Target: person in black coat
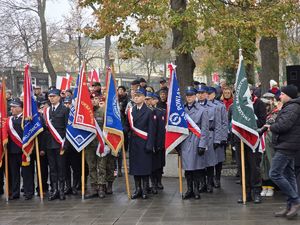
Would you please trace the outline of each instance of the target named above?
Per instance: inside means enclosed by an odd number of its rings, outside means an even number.
[[[294,169],[296,153],[300,151],[300,98],[297,98],[298,88],[293,85],[287,85],[281,89],[280,99],[283,104],[282,108],[279,112],[274,124],[264,126],[271,130],[272,134],[272,140],[275,150],[275,154],[272,160],[271,168],[269,172],[270,177],[273,181],[287,197],[287,205],[284,210],[275,213],[275,216],[280,217],[286,217],[289,219],[294,218],[300,208],[300,198],[297,191],[297,183]]]
[[[247,201],[252,201],[252,195],[253,193],[254,203],[259,204],[262,200],[260,193],[261,193],[262,181],[261,175],[260,166],[262,155],[258,148],[258,146],[254,153],[249,146],[245,145],[245,163],[246,181]],[[254,95],[254,87],[250,88],[252,100],[253,104],[254,112],[256,119],[257,127],[260,128],[266,124],[267,112],[265,104],[258,97]],[[237,158],[241,159],[240,158],[240,150],[238,147],[237,152]],[[243,203],[242,198],[238,198],[238,203]],[[239,169],[241,172],[240,168]]]
[[[129,101],[128,96],[126,92],[126,88],[123,86],[119,86],[117,92],[118,90],[118,98],[120,110],[121,120],[123,127],[125,126],[126,120],[126,113],[125,113],[128,102]],[[120,151],[117,158],[116,163],[116,168],[118,168],[118,177],[121,177],[122,175],[122,151]],[[124,131],[124,143],[125,151],[127,151],[128,147],[128,137],[126,133]]]
[[[47,138],[48,136],[46,145],[47,151],[48,161],[50,169],[51,185],[53,189],[48,198],[49,201],[59,198],[61,200],[65,200],[64,190],[65,182],[65,156],[63,151],[65,146],[63,146],[63,142],[59,141],[64,139],[66,135],[66,129],[68,121],[69,113],[69,109],[64,106],[61,102],[60,92],[57,88],[49,91],[48,97],[50,101],[51,105],[46,111],[45,115],[45,119],[47,124],[48,129],[46,132]]]
[[[157,189],[162,189],[164,188],[161,181],[162,180],[163,168],[165,165],[165,134],[166,132],[165,127],[166,123],[165,118],[166,111],[163,109],[157,107],[157,104],[159,100],[159,96],[156,94],[154,92],[151,101],[151,105],[152,105],[156,123],[155,141],[154,148],[153,156],[152,161],[153,159],[152,167],[153,165],[151,178],[152,184],[152,193],[155,194],[157,193]]]
[[[154,123],[154,116],[152,110],[147,107],[144,102],[146,92],[144,88],[140,88],[135,91],[134,100],[136,104],[134,107],[129,109],[128,114],[128,119],[125,127],[126,131],[131,133],[131,137],[129,141],[129,165],[130,169],[129,173],[134,176],[136,190],[135,191],[131,198],[134,199],[141,197],[146,200],[147,196],[147,186],[149,178],[152,172],[152,156],[154,144],[154,134],[155,130]]]
[[[33,180],[33,165],[32,161],[28,166],[22,166],[22,145],[23,131],[22,127],[23,113],[23,104],[21,100],[15,98],[10,104],[12,115],[9,119],[9,123],[8,127],[9,131],[8,133],[9,135],[7,148],[8,150],[8,154],[9,178],[9,182],[11,193],[9,197],[10,200],[18,199],[20,196],[20,169],[21,169],[23,180],[24,192],[25,200],[28,200],[32,198],[34,193]]]
[[[300,197],[300,151],[297,151],[295,159],[295,173],[297,182],[298,194]]]

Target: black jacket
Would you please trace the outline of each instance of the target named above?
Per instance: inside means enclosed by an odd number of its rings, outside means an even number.
[[[60,134],[61,138],[65,138],[66,134],[66,129],[68,122],[69,113],[69,109],[65,107],[61,102],[55,111],[53,113],[50,107],[49,115],[49,119],[50,119],[53,126],[57,131]],[[60,144],[56,141],[48,129],[45,133],[46,137],[48,137],[47,140],[47,149],[58,149],[61,147]]]
[[[282,108],[279,112],[274,124],[270,128],[273,134],[272,141],[274,145],[275,150],[279,150],[287,154],[295,154],[295,152],[300,150],[300,98],[291,100],[284,104]]]
[[[21,124],[22,124],[23,114],[16,119],[12,118],[12,122],[13,128],[14,128],[18,135],[21,139],[22,141],[23,135],[23,130]],[[22,148],[21,148],[13,141],[12,140],[10,136],[9,135],[8,142],[8,146],[7,144],[8,150],[8,152],[11,154],[22,154]]]
[[[254,112],[257,118],[257,127],[260,128],[266,124],[266,119],[267,115],[266,106],[258,97],[255,102],[253,104]]]

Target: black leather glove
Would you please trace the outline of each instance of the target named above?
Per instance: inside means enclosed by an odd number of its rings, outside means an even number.
[[[181,149],[180,145],[179,145],[175,147],[175,151],[176,151],[179,157],[181,154]]]
[[[220,144],[218,143],[214,143],[213,146],[215,150],[219,147],[220,147]]]
[[[268,128],[267,127],[263,127],[257,130],[257,131],[260,137],[261,136],[262,136],[264,132],[268,130]]]
[[[206,150],[205,148],[198,147],[197,151],[199,156],[205,155],[204,154]]]
[[[227,145],[227,141],[226,140],[222,140],[221,142],[221,146],[222,145],[226,147]]]

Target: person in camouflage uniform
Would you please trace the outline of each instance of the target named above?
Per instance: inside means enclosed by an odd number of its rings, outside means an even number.
[[[105,146],[104,152],[100,156],[96,155],[96,150],[99,142],[96,137],[87,147],[85,152],[88,165],[89,169],[89,174],[91,186],[91,190],[86,194],[86,198],[91,198],[95,197],[104,198],[106,194],[112,194],[112,187],[114,179],[114,164],[115,158],[111,155],[109,147]],[[94,109],[94,115],[97,122],[100,128],[103,128],[105,110],[104,109],[104,98],[98,93],[96,92],[91,95],[92,102]]]

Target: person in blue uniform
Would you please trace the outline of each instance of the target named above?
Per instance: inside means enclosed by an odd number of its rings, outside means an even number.
[[[145,103],[144,104],[146,92],[144,88],[139,88],[135,91],[134,98],[135,106],[129,109],[128,113],[127,111],[126,131],[131,133],[129,141],[129,165],[130,169],[129,173],[134,176],[135,186],[135,191],[131,197],[133,199],[141,197],[146,200],[147,196],[147,182],[152,172],[152,157],[154,145],[154,129],[155,131],[154,122],[154,118],[153,111],[147,107]]]

